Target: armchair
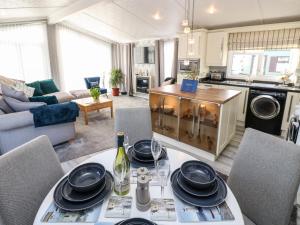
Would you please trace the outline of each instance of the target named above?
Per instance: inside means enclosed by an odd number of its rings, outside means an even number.
[[[105,88],[101,88],[100,85],[100,77],[86,77],[88,78],[84,78],[86,86],[87,89],[91,89],[93,87],[98,87],[100,91],[100,94],[105,94],[106,96],[107,97],[108,97],[107,93],[107,89]]]

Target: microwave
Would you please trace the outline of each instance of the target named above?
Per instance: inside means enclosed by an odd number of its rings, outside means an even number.
[[[179,59],[178,62],[178,71],[179,73],[194,72],[198,72],[200,69],[200,59]],[[186,62],[187,60],[188,62],[188,63]]]

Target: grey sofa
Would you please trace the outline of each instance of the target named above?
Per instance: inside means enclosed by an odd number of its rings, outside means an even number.
[[[0,154],[3,154],[11,150],[16,147],[21,145],[41,135],[46,135],[50,140],[53,146],[54,145],[65,142],[75,138],[75,127],[74,123],[70,123],[60,124],[42,127],[36,128],[34,126],[33,115],[28,111],[22,111],[24,112],[19,112],[1,115],[0,116]]]

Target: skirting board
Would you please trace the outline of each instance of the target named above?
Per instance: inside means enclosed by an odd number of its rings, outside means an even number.
[[[192,154],[202,157],[211,161],[215,161],[216,160],[216,156],[206,151],[192,146],[165,136],[154,132],[153,136],[157,139],[169,144]]]

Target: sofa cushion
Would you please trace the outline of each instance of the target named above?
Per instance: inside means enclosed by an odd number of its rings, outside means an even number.
[[[43,102],[47,104],[48,105],[57,104],[58,102],[58,101],[56,97],[57,96],[34,96],[30,98],[29,97],[30,102]]]
[[[23,102],[29,102],[29,99],[28,98],[23,91],[18,91],[13,88],[3,84],[1,84],[1,87],[3,95],[9,97],[16,99]]]
[[[16,99],[10,97],[4,96],[4,99],[5,101],[9,106],[11,108],[16,112],[26,111],[32,108],[38,107],[40,106],[47,105],[46,103],[42,102],[23,102]]]
[[[44,80],[40,81],[40,85],[42,90],[44,94],[48,94],[56,92],[59,92],[59,90],[53,80],[54,79],[46,79],[48,80]]]
[[[37,81],[30,83],[26,83],[26,85],[35,89],[34,92],[33,96],[40,96],[44,95],[43,90],[42,92],[41,86],[39,81]]]
[[[57,92],[45,95],[46,96],[56,96],[57,99],[59,103],[68,102],[75,99],[75,97],[67,92],[59,91],[61,92]]]
[[[10,79],[4,76],[1,76],[0,74],[0,84],[4,84],[8,86],[14,86],[15,82],[13,79]],[[0,94],[2,94],[1,85],[0,86]]]
[[[16,90],[19,91],[23,91],[27,97],[32,97],[34,94],[35,88],[27,86],[25,83],[21,82],[16,82],[14,86],[12,87]]]
[[[70,95],[71,94],[77,99],[91,97],[91,95],[89,90],[72,90],[74,91],[70,91]]]
[[[6,113],[0,109],[0,115],[4,115]]]
[[[9,106],[6,102],[3,97],[0,96],[0,110],[1,110],[6,113],[10,113],[14,112]]]

